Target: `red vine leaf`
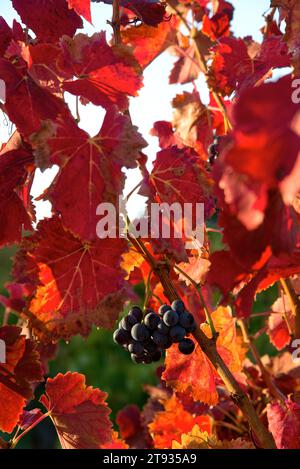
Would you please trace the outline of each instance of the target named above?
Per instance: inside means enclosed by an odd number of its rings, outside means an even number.
[[[148,196],[149,214],[155,206],[150,203],[160,204],[161,212],[157,214],[159,221],[155,226],[151,225],[152,237],[150,241],[155,253],[165,252],[171,255],[177,262],[188,261],[186,250],[185,241],[191,241],[194,235],[193,233],[201,223],[197,217],[200,213],[196,204],[204,203],[203,212],[206,217],[212,214],[213,203],[211,197],[211,182],[203,161],[191,148],[180,148],[172,146],[157,153],[157,157],[153,165],[152,173],[145,172],[144,180],[140,190],[140,194]],[[175,204],[170,209],[163,206],[165,203],[170,205]],[[172,211],[174,207],[176,214],[172,220]],[[186,212],[191,208],[189,214]],[[156,232],[153,236],[154,229]]]
[[[277,281],[299,272],[300,269],[299,264],[299,252],[295,252],[290,255],[282,255],[279,257],[271,256],[267,262],[255,271],[253,277],[249,283],[248,283],[240,290],[236,299],[236,306],[238,316],[246,317],[252,312],[252,306],[256,293],[266,289]]]
[[[45,394],[42,395],[40,400],[45,407],[50,413],[51,418],[56,428],[62,448],[65,449],[96,449],[112,441],[112,425],[109,418],[110,411],[106,402],[107,394],[99,389],[86,385],[85,378],[82,374],[69,372],[64,375],[60,373],[54,378],[48,378],[45,389]]]
[[[91,0],[67,0],[70,9],[72,7],[79,16],[83,16],[87,21],[91,22]]]
[[[33,30],[39,40],[47,42],[57,42],[63,34],[73,35],[77,29],[83,26],[81,18],[72,10],[68,8],[68,4],[66,0],[49,0],[45,2],[41,0],[29,0],[25,3],[21,0],[12,0],[13,7],[14,7],[27,27]]]
[[[153,127],[150,132],[151,135],[158,137],[159,141],[159,145],[161,149],[165,149],[171,146],[175,145],[179,147],[183,147],[183,144],[178,134],[174,132],[173,127],[171,122],[163,121],[158,121],[154,123]]]
[[[27,179],[33,168],[33,156],[31,151],[23,149],[9,151],[0,155],[0,216],[2,221],[0,228],[0,245],[10,244],[16,242],[20,242],[22,235],[22,229],[28,230],[32,229],[31,225],[32,219],[31,214],[27,209],[27,202],[25,198],[26,183],[30,187],[30,183]]]
[[[280,68],[289,66],[290,60],[287,46],[283,40],[282,35],[278,36],[273,35],[264,39],[262,44],[255,43],[251,38],[239,39],[232,37],[222,38],[218,44],[213,50],[214,54],[212,63],[209,72],[209,84],[217,91],[228,96],[235,90],[241,91],[246,88],[255,86],[262,80],[272,73],[272,68]]]
[[[6,359],[4,364],[0,363],[0,399],[3,404],[0,408],[0,429],[5,432],[11,433],[18,422],[27,400],[33,398],[33,384],[42,380],[42,370],[38,354],[34,342],[21,334],[21,328],[14,326],[4,326],[0,328],[0,340],[4,341],[6,350]]]
[[[272,312],[268,319],[268,327],[267,332],[269,336],[271,343],[279,350],[281,350],[287,346],[291,341],[291,335],[287,324],[287,320],[291,328],[291,333],[293,332],[294,328],[295,319],[292,314],[290,310],[290,306],[288,298],[285,296],[281,298],[278,298],[272,306]]]
[[[109,202],[118,207],[118,197],[122,195],[125,176],[121,169],[123,165],[129,168],[135,167],[140,156],[141,149],[147,145],[145,141],[137,131],[136,127],[131,124],[129,117],[118,113],[114,106],[108,109],[100,131],[96,136],[92,137],[78,127],[76,123],[72,118],[57,121],[51,132],[46,132],[42,129],[39,135],[35,134],[32,139],[32,144],[37,146],[38,151],[44,155],[51,155],[51,163],[59,165],[61,169],[50,187],[43,196],[51,200],[54,210],[61,214],[64,225],[83,239],[96,239],[96,225],[100,219],[97,213],[97,207],[102,202]],[[80,198],[74,196],[74,184],[82,189]]]
[[[57,96],[63,99],[63,95],[61,87],[61,83],[64,77],[62,70],[60,70],[58,65],[60,57],[61,51],[60,47],[56,44],[48,43],[39,43],[35,44],[23,45],[18,55],[26,62],[28,70],[28,75],[33,79],[35,83],[46,89]]]
[[[157,412],[153,421],[148,426],[151,435],[154,443],[154,447],[160,449],[168,449],[172,448],[172,442],[176,441],[180,442],[181,435],[190,431],[196,423],[198,424],[202,431],[212,432],[212,425],[211,418],[207,415],[194,416],[185,410],[182,404],[174,394],[171,398],[164,402],[164,410]]]
[[[201,102],[198,91],[194,90],[192,93],[186,92],[178,95],[173,99],[172,104],[174,110],[172,124],[184,145],[194,148],[204,160],[207,156],[207,150],[209,146],[213,141],[214,134],[213,129],[217,129],[217,133],[223,133],[224,121],[221,112],[217,110],[212,111]]]
[[[286,24],[286,29],[285,38],[287,42],[289,49],[292,54],[292,63],[294,67],[296,76],[299,76],[299,60],[300,42],[299,38],[300,24],[300,6],[298,2],[293,0],[271,0],[271,7],[275,7],[279,8],[280,14],[280,18],[285,20]]]
[[[129,405],[118,412],[117,416],[116,421],[119,427],[122,438],[127,440],[135,436],[139,432],[141,431],[141,414],[139,408],[135,405]]]
[[[12,32],[10,28],[3,17],[0,17],[0,56],[3,57],[13,37]]]
[[[118,432],[113,431],[112,434],[112,439],[109,443],[105,443],[101,445],[101,449],[128,449],[129,447],[123,439],[119,438]]]
[[[120,0],[120,4],[126,8],[132,11],[135,15],[147,25],[155,27],[160,23],[164,21],[164,17],[166,13],[166,4],[157,0]],[[102,0],[106,3],[112,4],[113,0]]]
[[[229,440],[219,440],[215,434],[210,435],[205,431],[201,431],[198,425],[195,425],[191,431],[182,435],[181,436],[181,442],[173,441],[172,448],[173,450],[182,449],[186,449],[190,450],[195,449],[228,449],[254,449],[254,446],[252,442],[240,438]]]
[[[191,244],[194,244],[188,252],[188,262],[180,262],[179,267],[188,277],[184,276],[183,274],[179,273],[179,278],[183,281],[188,285],[191,283],[189,279],[190,277],[197,284],[201,285],[205,284],[206,278],[210,268],[211,264],[209,260],[209,247],[207,239],[203,243],[203,245],[195,239]]]
[[[17,126],[18,130],[21,134],[29,135],[39,129],[41,124],[42,120],[49,119],[55,120],[58,115],[65,115],[66,111],[66,106],[64,102],[52,94],[46,89],[38,85],[31,77],[24,66],[17,66],[4,59],[0,59],[0,78],[6,83],[6,94],[5,109],[10,120]]]
[[[267,248],[263,253],[258,261],[251,264],[243,264],[229,251],[217,251],[210,256],[211,266],[208,276],[207,281],[210,286],[216,286],[222,291],[224,304],[228,299],[230,292],[236,294],[236,305],[238,317],[246,317],[250,315],[252,310],[252,305],[256,294],[266,289],[282,278],[288,277],[298,273],[300,269],[299,264],[299,253],[295,252],[290,255],[283,254],[278,257],[272,255],[270,248]]]
[[[300,405],[288,398],[283,405],[281,402],[274,402],[267,405],[267,413],[269,425],[269,429],[273,435],[276,445],[278,449],[300,449],[300,439],[299,435],[300,431]]]
[[[269,336],[271,343],[278,349],[276,350],[281,350],[285,348],[291,341],[291,337],[288,329],[287,324],[282,314],[283,313],[271,313],[268,319],[268,327],[267,332]],[[291,321],[291,317],[289,314],[289,318]]]
[[[63,89],[75,95],[86,99],[96,105],[100,105],[106,108],[115,103],[122,111],[128,107],[128,95],[132,96],[136,96],[138,90],[142,85],[141,73],[139,65],[134,58],[130,49],[122,45],[110,47],[106,42],[105,33],[96,33],[90,38],[83,34],[79,34],[72,38],[65,36],[61,39],[62,55],[60,66],[64,72],[69,74],[69,79],[65,79],[63,85]],[[76,79],[72,79],[75,75]]]
[[[117,413],[116,422],[119,427],[121,436],[131,448],[144,448],[147,444],[146,437],[148,437],[146,430],[144,427],[144,423],[141,412],[136,405],[126,405],[122,410]]]
[[[176,42],[176,29],[178,22],[176,16],[174,16],[168,21],[160,23],[157,27],[149,26],[145,24],[139,27],[133,26],[122,31],[122,39],[124,43],[133,47],[133,52],[136,59],[140,64],[144,68],[150,64],[155,58]]]
[[[217,286],[221,291],[225,298],[227,298],[227,296],[234,288],[234,287],[247,278],[247,274],[245,270],[241,264],[235,259],[230,251],[223,250],[221,251],[216,251],[210,255],[210,259],[211,265],[209,270],[207,279],[207,283],[212,286]]]
[[[30,286],[24,285],[25,284],[6,283],[5,286],[9,293],[9,297],[0,294],[0,302],[7,310],[12,311],[16,311],[20,313],[24,308],[26,304],[25,297],[29,295],[31,290]]]
[[[191,148],[180,149],[174,146],[157,153],[151,174],[145,176],[142,188],[140,192],[144,195],[151,196],[152,200],[161,203],[165,202],[169,204],[178,203],[183,207],[185,203],[205,203],[206,214],[212,209],[212,203],[210,194],[212,181],[210,179],[205,169],[203,162]]]
[[[219,39],[224,36],[229,36],[230,32],[230,23],[233,17],[234,8],[231,3],[223,0],[219,0],[217,3],[218,5],[217,9],[214,14],[210,19],[206,13],[203,17],[202,22],[202,32],[208,36],[209,36],[212,41],[215,41]]]
[[[200,71],[199,64],[198,64],[195,50],[195,46],[192,44],[183,49],[184,52],[180,55],[178,59],[175,63],[171,71],[169,78],[169,83],[172,84],[181,83],[179,84],[184,84],[192,82],[197,79]]]
[[[267,83],[259,87],[247,90],[243,93],[233,109],[234,125],[234,144],[224,151],[226,163],[232,166],[235,171],[246,175],[255,181],[263,183],[270,189],[282,187],[284,180],[291,172],[296,162],[299,150],[300,139],[297,133],[297,122],[292,122],[300,108],[299,103],[293,103],[291,99],[292,84],[290,75],[274,83]],[[283,198],[293,200],[295,195],[287,197],[286,192],[282,191]],[[286,158],[282,152],[282,148],[288,150]],[[266,155],[262,163],[262,154]]]
[[[187,357],[182,355],[178,350],[177,345],[172,345],[170,349],[167,351],[165,363],[166,368],[162,375],[162,379],[166,381],[166,383],[178,392],[188,393],[194,400],[200,401],[209,405],[216,405],[218,402],[218,395],[216,385],[217,374],[213,366],[201,349],[197,343],[195,343],[195,350],[192,355]],[[201,373],[197,372],[201,368]]]
[[[216,371],[212,364],[201,349],[199,345],[195,341],[195,350],[190,356],[183,356],[178,350],[178,346],[174,345],[167,350],[165,364],[166,368],[162,375],[162,379],[177,392],[187,393],[196,401],[200,401],[209,405],[216,405],[219,399],[217,389],[218,376]],[[219,334],[217,341],[217,347],[218,351],[232,372],[236,373],[241,371],[246,351],[241,339],[236,330],[236,321],[232,316],[229,308],[225,308],[219,307],[212,315],[213,322],[216,330]],[[203,328],[206,334],[210,335],[209,326]],[[197,372],[200,368],[202,373]]]
[[[300,188],[299,183],[300,140],[297,129],[296,115],[299,109],[299,104],[294,104],[291,99],[291,77],[286,77],[275,83],[269,83],[243,92],[233,109],[234,124],[233,140],[225,143],[221,156],[214,170],[216,185],[216,191],[223,209],[219,222],[224,228],[224,239],[229,245],[235,257],[242,263],[255,263],[269,245],[276,256],[282,253],[290,253],[295,249],[297,234],[297,223],[295,211],[290,207]]]
[[[23,249],[18,254],[15,265],[15,274],[19,281],[30,278],[32,283],[36,285],[36,292],[30,298],[26,315],[29,317],[31,326],[41,339],[54,341],[60,338],[68,338],[73,335],[80,333],[86,337],[89,333],[92,325],[109,328],[113,325],[118,316],[123,304],[125,293],[124,273],[120,266],[121,256],[126,251],[126,243],[124,239],[99,239],[93,242],[84,242],[64,228],[58,217],[41,221],[36,234],[24,241]]]

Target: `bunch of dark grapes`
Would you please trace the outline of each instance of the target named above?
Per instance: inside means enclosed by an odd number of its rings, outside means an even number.
[[[171,306],[166,304],[162,305],[159,309],[158,314],[148,308],[144,317],[143,312],[138,306],[134,306],[129,312],[127,316],[120,321],[119,326],[114,333],[113,338],[116,343],[122,346],[129,351],[133,362],[148,364],[159,361],[162,356],[163,351],[167,349],[174,343],[178,343],[178,347],[180,352],[186,355],[191,354],[194,350],[194,342],[186,336],[195,330],[196,324],[193,315],[186,310],[184,303],[180,300],[175,300]]]

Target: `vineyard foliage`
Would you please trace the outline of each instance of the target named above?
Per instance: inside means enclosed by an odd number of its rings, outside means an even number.
[[[111,38],[102,30],[90,36],[81,32],[85,22],[93,23],[90,0],[11,0],[20,20],[10,24],[0,16],[0,82],[5,88],[5,100],[0,103],[2,115],[14,125],[10,139],[0,146],[0,248],[16,246],[12,270],[0,300],[3,306],[0,341],[5,344],[5,360],[0,366],[0,448],[14,448],[25,435],[49,416],[63,448],[163,448],[242,449],[269,447],[300,449],[300,368],[297,350],[300,340],[300,91],[300,3],[296,0],[272,0],[263,20],[260,43],[249,37],[237,37],[231,26],[235,8],[226,0],[171,0],[164,3],[154,0],[103,0],[111,6]],[[112,420],[105,390],[91,387],[82,373],[70,372],[49,377],[49,364],[60,352],[59,344],[80,335],[86,339],[95,327],[113,330],[133,304],[157,311],[162,303],[169,303],[180,297],[198,325],[189,337],[196,348],[188,355],[179,352],[177,343],[168,348],[157,368],[158,386],[144,385],[149,397],[143,409],[129,402]],[[139,237],[132,234],[101,239],[97,234],[98,204],[107,202],[117,207],[124,190],[129,168],[140,172],[140,181],[135,190],[145,198],[148,209],[153,204],[204,204],[204,243],[182,237]],[[153,122],[152,135],[158,138],[160,152],[146,159],[147,135],[142,135],[130,116],[130,105],[143,86],[143,71],[167,50],[175,56],[168,86],[191,84],[172,99],[173,120]],[[59,172],[39,199],[51,202],[52,217],[37,221],[31,190],[37,169],[43,171],[56,165]],[[78,108],[91,102],[106,114],[95,136],[81,129],[79,113],[67,104],[66,95],[72,95]],[[103,15],[103,2],[92,0],[94,15]],[[210,98],[206,103],[200,86],[204,86]],[[257,307],[257,298],[265,298],[263,309]],[[263,336],[268,346],[259,347]],[[191,221],[193,230],[197,229],[195,219]],[[148,366],[132,363],[132,367]]]

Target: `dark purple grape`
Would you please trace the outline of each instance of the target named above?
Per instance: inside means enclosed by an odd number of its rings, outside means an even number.
[[[191,339],[185,338],[179,343],[178,348],[181,353],[185,355],[188,355],[192,353],[193,352],[195,348],[195,344],[194,343]]]
[[[160,321],[160,320],[159,316],[155,313],[153,312],[151,312],[147,314],[144,319],[144,324],[151,330],[155,330],[157,327]]]
[[[196,320],[194,320],[192,325],[186,328],[186,332],[189,333],[191,333],[195,331],[197,327],[197,325],[195,321]]]
[[[154,343],[159,347],[163,348],[168,344],[169,338],[168,336],[164,335],[157,331],[155,331],[152,336]]]
[[[168,326],[161,320],[157,327],[157,332],[158,330],[161,334],[166,335],[169,333],[169,326]]]
[[[179,318],[178,314],[174,311],[173,310],[169,310],[164,314],[163,319],[164,323],[168,326],[175,326],[178,322]]]
[[[122,328],[128,331],[130,331],[134,324],[135,325],[138,321],[134,315],[129,314],[122,319],[121,324]]]
[[[141,322],[143,317],[143,313],[140,307],[136,306],[134,306],[130,309],[129,314],[133,316],[137,319],[137,322]]]
[[[136,355],[142,355],[144,351],[144,348],[141,342],[133,341],[128,346],[128,351],[133,354]]]
[[[182,300],[178,299],[174,301],[173,301],[171,306],[173,311],[177,312],[179,314],[183,313],[185,310],[185,306]]]
[[[139,355],[131,354],[131,360],[135,363],[137,364],[142,363],[144,358],[143,355]]]
[[[154,339],[147,339],[147,340],[143,342],[143,346],[146,351],[151,354],[155,352],[157,349],[157,344],[152,340]]]
[[[148,364],[152,363],[153,359],[152,361],[152,356],[147,354],[145,354],[143,358],[143,363]]]
[[[158,312],[161,317],[163,317],[163,316],[167,311],[171,310],[171,306],[166,304],[162,304],[164,305],[161,305]]]
[[[161,359],[162,355],[161,351],[159,350],[158,350],[153,354],[151,355],[152,361],[155,362],[159,361]]]
[[[183,340],[186,334],[186,330],[180,326],[176,325],[176,326],[171,327],[170,332],[170,337],[173,341],[174,342],[179,342]]]
[[[165,345],[162,348],[165,350],[171,347],[173,343],[173,342],[170,336],[165,336],[167,337],[167,341]]]
[[[134,325],[131,330],[131,335],[134,340],[139,341],[143,341],[149,338],[150,334],[147,328],[144,324],[138,323]]]
[[[179,325],[185,328],[188,328],[194,325],[194,318],[192,314],[188,312],[185,312],[181,314],[179,320]]]
[[[123,329],[116,329],[113,335],[113,338],[114,342],[120,345],[126,345],[131,340],[131,336],[129,332]]]

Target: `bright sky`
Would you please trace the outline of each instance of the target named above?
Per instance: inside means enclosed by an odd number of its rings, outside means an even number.
[[[166,52],[145,70],[144,77],[144,86],[140,91],[138,97],[131,99],[130,113],[134,124],[138,126],[140,131],[149,144],[145,151],[152,162],[158,149],[157,139],[148,135],[154,122],[160,120],[170,120],[172,116],[171,102],[177,93],[192,90],[192,84],[182,86],[168,84],[168,77],[173,63],[176,58]],[[269,9],[270,0],[230,0],[235,8],[233,27],[236,36],[244,36],[251,35],[256,40],[261,41],[260,29],[264,23],[263,14]],[[84,20],[84,32],[90,35],[101,30],[107,30],[108,39],[111,33],[110,28],[105,22],[111,18],[111,6],[96,3],[92,3],[92,14],[93,26]],[[99,131],[104,114],[102,109],[90,104],[86,106],[80,106],[81,127],[93,135]],[[55,174],[55,169],[50,169],[41,174],[39,171],[35,178],[32,190],[33,197],[39,196],[49,184]],[[0,13],[11,26],[13,19],[21,20],[12,7],[10,0],[1,0]],[[0,142],[7,141],[11,128],[0,114]],[[130,191],[140,179],[139,173],[135,170],[129,170],[128,175],[128,182],[126,186],[126,194]],[[50,203],[39,201],[36,205],[38,219],[50,215]],[[128,205],[129,215],[133,216],[136,211],[136,204],[140,205],[140,201],[135,196]],[[206,92],[204,81],[200,79],[197,84],[201,95],[205,100]],[[74,108],[75,96],[65,96],[73,110]]]

